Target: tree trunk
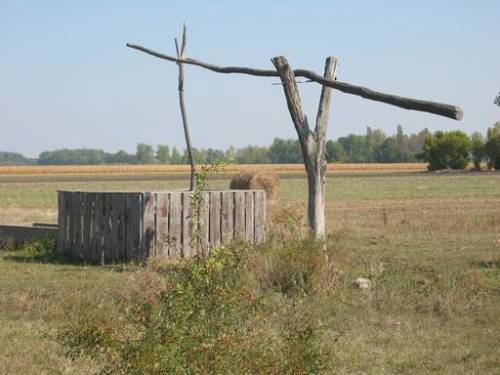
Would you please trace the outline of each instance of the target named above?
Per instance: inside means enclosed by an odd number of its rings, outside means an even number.
[[[290,114],[298,135],[308,179],[308,219],[311,232],[314,238],[325,238],[325,191],[327,162],[326,155],[326,136],[331,98],[331,87],[323,86],[321,94],[314,133],[310,130],[307,118],[302,109],[302,105],[293,70],[285,58],[281,56],[272,59],[282,82]],[[325,64],[324,78],[330,80],[335,79],[337,60],[333,57],[328,57]]]

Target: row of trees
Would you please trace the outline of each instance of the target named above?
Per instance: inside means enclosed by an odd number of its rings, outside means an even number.
[[[357,135],[353,134],[333,140],[328,141],[326,145],[329,162],[363,163],[377,162],[382,163],[411,162],[418,161],[417,156],[422,150],[425,140],[431,133],[426,129],[418,133],[409,135],[404,133],[402,127],[398,125],[396,134],[388,137],[382,130],[367,127],[365,135]],[[187,164],[189,160],[187,152],[167,145],[159,145],[155,148],[149,144],[139,143],[135,155],[120,151],[114,154],[95,149],[81,149],[71,150],[67,149],[42,152],[39,157],[39,164],[46,165],[57,164]],[[303,158],[298,140],[275,138],[273,142],[269,147],[261,146],[248,146],[240,148],[230,147],[226,150],[221,150],[212,148],[202,149],[193,148],[194,159],[199,163],[208,163],[219,161],[230,163],[249,164],[276,163],[303,163]]]
[[[481,133],[475,133],[471,136],[459,131],[431,133],[426,129],[414,134],[405,134],[399,125],[395,134],[387,137],[383,131],[367,127],[365,135],[352,134],[334,140],[329,140],[326,145],[328,162],[365,163],[386,163],[428,161],[432,170],[446,168],[461,169],[471,160],[478,167],[483,160],[499,170],[500,166],[497,161],[500,157],[500,122],[489,129],[485,140]],[[108,153],[98,149],[67,149],[43,152],[39,155],[38,165],[60,165],[75,164],[79,165],[98,164],[185,164],[189,162],[187,152],[167,145],[159,145],[155,148],[149,144],[139,143],[135,154],[130,154],[122,150],[115,153]],[[194,159],[200,163],[211,163],[217,161],[242,164],[251,163],[255,164],[266,163],[303,163],[302,156],[298,140],[276,138],[269,147],[251,146],[240,148],[230,147],[225,151],[212,148],[202,149],[193,149]],[[0,164],[18,165],[23,164],[32,164],[37,162],[16,153],[0,152]]]
[[[4,152],[0,151],[0,165],[23,165],[34,164],[35,162],[34,160],[26,158],[25,156],[19,153],[11,152]]]

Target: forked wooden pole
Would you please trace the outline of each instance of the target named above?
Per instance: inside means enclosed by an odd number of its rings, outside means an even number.
[[[178,60],[177,64],[179,68],[178,88],[179,94],[179,100],[182,119],[185,138],[189,161],[191,166],[190,171],[191,171],[190,178],[190,191],[194,190],[195,180],[195,170],[196,168],[192,150],[191,140],[189,130],[187,116],[185,108],[184,99],[184,76],[183,63],[181,62],[184,58],[184,54],[186,46],[187,41],[186,34],[186,26],[184,23],[183,27],[182,42],[180,49],[178,43],[177,38],[175,38],[175,44]]]

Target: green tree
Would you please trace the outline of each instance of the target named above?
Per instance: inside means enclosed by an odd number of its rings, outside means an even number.
[[[471,135],[471,148],[472,160],[474,164],[474,168],[477,170],[481,170],[480,163],[484,160],[485,156],[485,144],[483,136],[480,132],[476,132]]]
[[[326,144],[327,158],[328,162],[344,162],[345,154],[344,156],[344,151],[342,146],[338,141],[334,141],[330,140],[326,142]]]
[[[469,150],[471,146],[471,141],[469,136],[461,131],[457,130],[455,131],[444,132],[438,131],[432,136],[427,138],[423,148],[422,154],[420,155],[423,160],[429,163],[428,168],[430,170],[448,169],[447,168],[462,170],[466,167],[470,159],[469,154]]]
[[[236,151],[235,147],[231,145],[226,151],[225,154],[224,158],[224,162],[230,164],[235,162],[236,152]]]
[[[130,154],[129,154],[123,150],[120,150],[114,154],[106,154],[106,163],[115,164],[133,164],[137,163],[136,155]]]
[[[496,97],[495,96],[494,104],[497,104],[495,105],[500,106],[500,91]]]
[[[208,148],[205,152],[205,163],[208,164],[213,164],[217,162],[217,161],[221,161],[224,160],[225,154],[222,150],[215,149],[211,148]]]
[[[170,158],[170,164],[176,164],[174,165],[182,164],[182,156],[179,150],[174,146],[172,149],[171,155]]]
[[[162,164],[168,164],[170,160],[170,150],[168,145],[158,145],[157,148],[156,157],[159,163]]]
[[[375,161],[375,156],[377,148],[383,143],[386,138],[385,134],[382,130],[378,129],[372,130],[371,126],[366,128],[365,145],[365,150],[364,148],[365,158],[364,156],[365,161],[370,163]]]
[[[418,133],[410,135],[407,140],[407,145],[406,145],[408,157],[408,161],[413,162],[417,160],[417,155],[421,153],[427,137],[431,136],[430,131],[426,128]]]
[[[265,147],[251,146],[247,146],[237,150],[235,159],[236,163],[245,164],[256,164],[269,163],[270,159],[269,160],[268,149]]]
[[[341,145],[344,152],[344,161],[348,163],[365,163],[366,161],[365,144],[366,146],[365,136],[361,135],[350,134],[346,137],[342,137],[338,138],[337,142]]]
[[[396,141],[399,154],[399,162],[409,162],[411,158],[408,149],[408,136],[404,134],[401,124],[397,126]]]
[[[8,152],[0,151],[0,165],[24,165],[33,164],[33,161],[27,158],[23,155],[19,153],[12,152]]]
[[[137,145],[137,149],[136,153],[137,161],[140,164],[151,164],[155,163],[156,159],[155,158],[155,154],[152,146],[142,143],[141,143]]]
[[[489,160],[489,167],[493,166],[496,170],[500,170],[500,122],[496,122],[492,128],[488,128],[487,135],[487,140],[484,147],[485,153]]]
[[[269,148],[269,157],[272,163],[280,163],[284,164],[291,163],[299,163],[303,162],[303,158],[299,142],[300,141],[291,139],[287,140],[278,138],[274,138],[273,142]]]
[[[87,165],[104,164],[106,161],[106,155],[103,150],[93,149],[60,149],[62,150],[46,151],[42,152],[39,156],[39,164],[44,165]]]
[[[400,161],[400,151],[397,144],[395,137],[389,137],[383,141],[381,145],[375,150],[375,160],[380,163],[396,163]]]

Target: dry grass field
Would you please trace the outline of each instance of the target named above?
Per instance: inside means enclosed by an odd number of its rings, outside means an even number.
[[[500,368],[500,271],[500,173],[423,173],[424,166],[377,166],[377,173],[367,169],[342,171],[334,164],[327,183],[327,222],[330,235],[329,244],[333,266],[327,295],[315,292],[290,301],[278,293],[267,291],[263,296],[265,308],[258,316],[256,327],[271,337],[285,324],[286,312],[293,305],[300,321],[322,321],[321,356],[327,351],[325,373],[410,374],[496,374]],[[36,250],[28,249],[0,251],[0,341],[0,374],[96,373],[103,367],[98,358],[91,358],[84,354],[71,359],[65,355],[67,348],[61,345],[60,332],[77,316],[96,316],[103,324],[124,318],[120,305],[112,301],[154,296],[161,283],[161,275],[153,265],[144,269],[131,265],[98,267],[79,264],[67,264],[35,256]],[[43,168],[16,170],[0,169],[0,223],[54,222],[56,217],[56,190],[61,189],[164,189],[186,187],[185,170],[171,170],[173,177],[161,169],[103,172],[79,167],[42,172]],[[300,240],[305,234],[304,215],[307,183],[299,166],[285,166],[279,171],[283,178],[279,199],[270,205],[269,227],[278,238]],[[226,187],[234,170],[229,169],[210,180],[210,188]],[[373,288],[363,292],[352,287],[352,280],[359,276],[371,278]],[[253,275],[268,272],[264,265],[254,265]],[[283,373],[305,373],[289,369]]]

